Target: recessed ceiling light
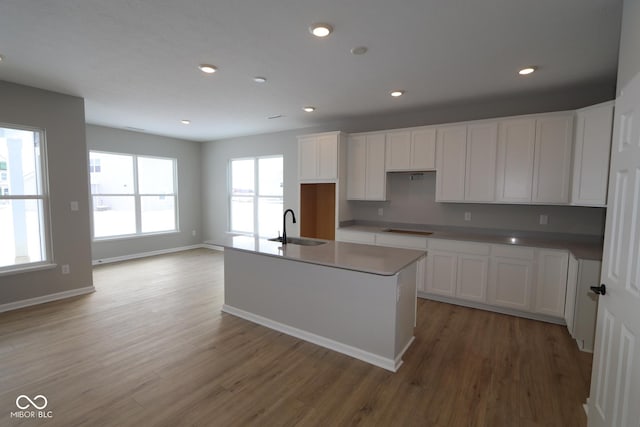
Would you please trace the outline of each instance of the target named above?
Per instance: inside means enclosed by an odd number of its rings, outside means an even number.
[[[264,83],[268,80],[265,77],[257,76],[253,78],[253,81],[257,83]]]
[[[185,125],[189,125],[191,122],[191,121],[187,119],[183,119],[182,121],[181,119],[181,123]]]
[[[203,72],[209,74],[215,73],[217,71],[217,67],[213,66],[215,65],[206,64],[202,64],[197,67]]]
[[[402,96],[405,92],[402,90],[394,90],[396,91],[391,91],[390,94],[393,97],[398,97]]]
[[[322,38],[329,36],[333,30],[333,28],[331,25],[323,23],[319,23],[317,24],[313,24],[309,29],[310,33],[317,37]]]
[[[317,109],[315,107],[311,106],[305,106],[304,108],[303,106],[303,111],[308,112],[313,112]]]
[[[350,52],[354,55],[361,55],[365,54],[368,50],[368,48],[364,46],[360,46],[358,47],[352,48]]]
[[[536,72],[537,67],[533,66],[529,67],[527,67],[520,70],[519,71],[518,73],[521,75],[527,75],[532,74],[535,70]]]

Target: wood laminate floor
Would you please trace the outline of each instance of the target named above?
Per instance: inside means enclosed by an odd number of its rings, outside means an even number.
[[[219,311],[223,302],[223,254],[201,249],[94,268],[95,294],[0,314],[0,426],[29,425],[66,426],[278,426],[290,425],[313,426],[585,426],[586,418],[581,406],[589,392],[591,356],[578,350],[565,327],[419,299],[416,339],[404,357],[405,363],[396,374],[232,316]],[[31,396],[46,395],[51,419],[18,419],[9,417],[20,394]]]

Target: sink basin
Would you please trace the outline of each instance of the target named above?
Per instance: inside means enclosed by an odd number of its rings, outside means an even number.
[[[292,244],[304,246],[317,246],[322,245],[328,242],[309,239],[291,237],[287,237],[287,244]],[[268,239],[269,241],[282,242],[282,237],[272,238]]]
[[[395,229],[392,228],[383,230],[385,232],[397,233],[406,234],[418,235],[427,236],[433,234],[433,232],[425,231],[413,230]]]

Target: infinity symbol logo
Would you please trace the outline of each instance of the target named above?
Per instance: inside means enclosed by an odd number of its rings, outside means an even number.
[[[39,410],[46,408],[48,401],[46,397],[42,395],[37,395],[32,399],[25,395],[19,395],[16,399],[16,406],[20,409],[24,410],[32,406]],[[35,401],[40,399],[44,402],[40,407]],[[23,404],[22,406],[20,402],[25,400],[29,403]]]

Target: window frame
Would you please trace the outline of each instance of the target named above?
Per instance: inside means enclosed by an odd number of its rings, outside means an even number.
[[[284,209],[284,154],[272,154],[274,155],[252,156],[237,157],[228,159],[227,174],[227,232],[230,234],[238,234],[252,236],[260,236],[259,221],[259,203],[260,199],[269,199],[280,198]],[[281,196],[267,195],[260,195],[259,170],[259,161],[262,159],[271,159],[274,158],[282,159],[283,169],[283,192]],[[232,162],[241,160],[253,160],[254,174],[254,193],[251,195],[234,195],[232,181]],[[251,198],[253,201],[253,232],[238,231],[232,229],[232,197],[240,197]]]
[[[46,129],[27,125],[21,125],[10,123],[0,122],[0,128],[4,128],[16,130],[33,132],[39,134],[39,169],[35,172],[40,174],[39,181],[36,186],[40,191],[40,195],[18,195],[10,194],[6,195],[0,192],[0,200],[42,200],[42,209],[40,209],[38,215],[41,228],[40,233],[41,249],[44,253],[43,260],[18,264],[13,264],[5,266],[0,266],[0,276],[52,268],[56,266],[53,250],[51,218],[50,203],[50,195],[48,161]]]
[[[163,235],[180,233],[179,210],[178,165],[178,159],[173,157],[167,157],[154,155],[136,154],[101,150],[89,149],[87,163],[88,167],[91,217],[91,237],[93,242],[127,239],[157,235]],[[132,193],[94,193],[91,181],[91,173],[101,173],[102,169],[97,172],[90,172],[90,159],[91,153],[105,154],[109,155],[126,156],[132,158],[133,168],[133,186],[134,188]],[[132,197],[134,200],[134,210],[136,233],[131,233],[97,237],[95,236],[94,217],[94,198],[99,196],[110,197]],[[143,158],[167,160],[172,161],[173,167],[173,194],[140,193],[139,188],[138,163],[138,158]],[[150,196],[162,196],[174,198],[174,216],[175,228],[171,230],[146,232],[142,232],[142,198]]]

